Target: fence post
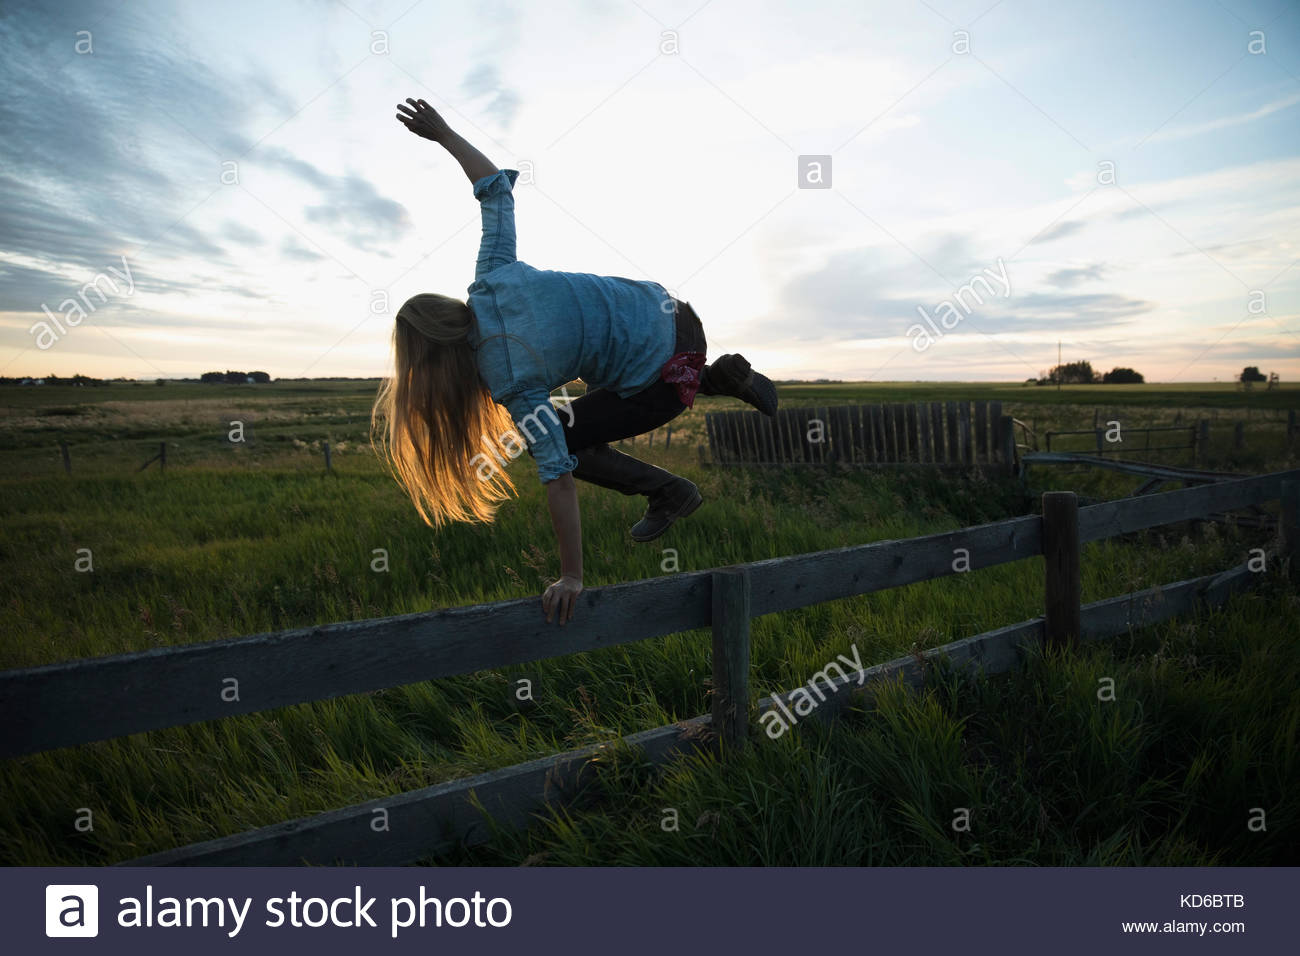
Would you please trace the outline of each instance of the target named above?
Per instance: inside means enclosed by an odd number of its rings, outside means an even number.
[[[712,725],[724,748],[743,746],[747,738],[750,698],[749,685],[750,637],[750,585],[748,572],[742,569],[718,569],[711,574],[712,596]]]
[[[60,440],[60,447],[63,464],[66,473],[70,475],[71,473],[70,455],[68,446],[66,440]]]
[[[159,454],[160,474],[165,473],[166,457],[166,442],[161,440]]]
[[[1280,499],[1281,509],[1281,530],[1283,555],[1289,558],[1292,580],[1300,580],[1300,481],[1289,480],[1283,482]]]
[[[1193,462],[1204,464],[1207,458],[1209,435],[1209,419],[1199,419],[1193,442]]]
[[[1045,645],[1057,648],[1076,645],[1079,636],[1081,617],[1081,577],[1077,495],[1067,492],[1044,492],[1042,499],[1042,543],[1046,569],[1046,592]]]
[[[323,445],[325,465],[327,471],[331,471],[331,454],[329,440],[323,440]]]
[[[1245,445],[1244,422],[1238,421],[1234,424],[1234,449],[1239,450],[1243,449]]]
[[[1297,427],[1297,412],[1293,409],[1288,411],[1287,428],[1286,432],[1288,441],[1292,440],[1297,434],[1300,434],[1300,428]]]
[[[1016,469],[1016,450],[1014,428],[1012,416],[1004,415],[999,417],[998,424],[997,446],[1003,461],[1004,473],[1008,476],[1014,476]]]
[[[664,446],[665,451],[669,450],[670,448],[672,433],[672,426],[668,424]]]

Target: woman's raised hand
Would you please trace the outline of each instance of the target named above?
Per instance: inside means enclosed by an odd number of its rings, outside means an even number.
[[[423,138],[442,143],[451,132],[450,128],[441,115],[422,99],[407,98],[406,105],[398,104],[396,108],[399,112],[396,118],[406,126],[410,131]]]

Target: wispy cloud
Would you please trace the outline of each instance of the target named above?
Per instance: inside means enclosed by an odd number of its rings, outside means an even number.
[[[495,65],[487,62],[475,66],[462,81],[461,87],[472,100],[487,96],[487,102],[482,106],[483,111],[497,121],[504,130],[509,130],[521,105],[521,99],[518,93],[504,85]]]
[[[1077,233],[1085,228],[1087,224],[1081,220],[1070,220],[1057,223],[1043,230],[1033,237],[1030,244],[1041,244],[1051,242]]]
[[[1291,107],[1300,104],[1300,92],[1274,101],[1253,110],[1243,113],[1225,116],[1199,123],[1163,128],[1147,138],[1147,142],[1187,138],[1216,130],[1240,125],[1254,121]]]
[[[327,174],[311,163],[293,155],[286,149],[275,147],[260,151],[255,159],[258,163],[282,169],[320,191],[322,202],[305,208],[304,215],[308,221],[340,228],[347,242],[358,249],[367,250],[382,249],[403,236],[411,227],[412,221],[408,211],[402,203],[382,195],[371,182],[355,174],[339,175]]]
[[[1060,288],[1070,287],[1086,281],[1092,281],[1101,279],[1109,269],[1104,263],[1093,263],[1087,266],[1063,268],[1052,272],[1045,277],[1045,281]]]

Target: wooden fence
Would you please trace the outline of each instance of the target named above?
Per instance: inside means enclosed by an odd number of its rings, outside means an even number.
[[[1142,454],[1160,451],[1188,451],[1195,454],[1198,437],[1198,426],[1130,426],[1123,430],[1124,442],[1108,442],[1105,436],[1106,429],[1099,427],[1094,429],[1049,431],[1045,432],[1045,452],[1052,452],[1052,439],[1073,436],[1087,436],[1095,442],[1095,448],[1069,450],[1077,454],[1090,453],[1098,456],[1126,454]],[[1151,445],[1152,433],[1173,433],[1169,439],[1158,438],[1157,441],[1173,441],[1173,444]],[[1143,442],[1130,441],[1128,437],[1139,434],[1143,436]],[[1178,436],[1185,436],[1185,440],[1177,441]],[[1057,451],[1064,451],[1058,442]]]
[[[1122,428],[1119,441],[1110,440],[1107,427],[1102,426],[1103,416],[1100,410],[1094,410],[1093,427],[1085,429],[1045,431],[1045,452],[1078,455],[1091,454],[1099,457],[1172,451],[1187,451],[1192,463],[1207,461],[1209,455],[1211,436],[1211,421],[1203,418],[1189,424],[1141,426],[1131,425]],[[1232,449],[1237,452],[1246,449],[1246,421],[1237,419],[1222,423],[1232,425]],[[1284,437],[1288,445],[1300,438],[1300,428],[1297,424],[1297,414],[1294,409],[1287,412]],[[1062,447],[1059,438],[1078,438],[1087,437],[1086,447]],[[1152,434],[1159,436],[1154,440],[1165,444],[1152,444]],[[1058,439],[1057,448],[1053,448],[1053,438]],[[1215,428],[1220,427],[1216,419]],[[1273,423],[1266,421],[1265,426]]]
[[[1132,475],[1144,479],[1130,494],[1135,497],[1151,494],[1167,483],[1180,483],[1183,487],[1249,477],[1241,474],[1105,458],[1082,453],[1046,452],[1026,451],[1021,458],[1021,478],[1027,481],[1030,467],[1035,465],[1070,466],[1082,466],[1086,468],[1099,468]],[[1205,515],[1204,519],[1234,525],[1238,527],[1269,528],[1276,522],[1259,504],[1252,506],[1250,514],[1212,512]]]
[[[167,441],[163,440],[158,443],[159,451],[139,466],[135,471],[142,472],[155,461],[159,462],[159,472],[165,474],[167,462]],[[70,448],[66,440],[60,440],[59,444],[62,463],[66,474],[72,475],[72,465]],[[321,440],[325,468],[326,472],[332,472],[332,454],[329,440]],[[662,446],[665,451],[670,450],[673,430],[670,423],[666,428]],[[644,435],[650,449],[654,447],[656,435],[661,429],[654,429]],[[619,445],[636,444],[636,435],[627,440],[620,440]]]
[[[709,412],[704,416],[713,465],[793,465],[838,463],[855,466],[891,466],[928,465],[941,468],[979,468],[1011,474],[1015,467],[1016,453],[1011,417],[1003,415],[1000,401],[951,401],[943,402],[780,408],[774,420],[754,411]]]
[[[400,864],[488,838],[484,812],[503,825],[517,825],[542,807],[580,794],[595,757],[626,744],[654,763],[720,740],[724,750],[744,745],[755,707],[749,688],[750,619],[956,574],[954,554],[965,548],[972,570],[1043,556],[1046,568],[1045,616],[935,648],[955,664],[993,673],[1016,666],[1018,649],[1033,643],[1064,644],[1116,634],[1188,609],[1199,599],[1218,603],[1256,577],[1245,563],[1228,571],[1080,606],[1080,548],[1088,542],[1280,499],[1282,548],[1296,566],[1300,544],[1300,469],[1078,508],[1073,492],[1047,493],[1041,517],[1032,515],[908,540],[885,541],[585,590],[576,617],[564,627],[546,624],[537,598],[340,623],[0,672],[0,756],[10,757],[619,645],[699,628],[713,629],[712,714],[605,744],[126,861],[122,865]],[[872,694],[870,680],[899,678],[915,684],[921,663],[907,656],[851,675],[832,689],[828,717],[855,693]],[[381,809],[392,821],[382,838],[369,824]],[[241,683],[239,695],[223,694],[233,676]],[[759,709],[789,698],[781,694],[756,702]]]

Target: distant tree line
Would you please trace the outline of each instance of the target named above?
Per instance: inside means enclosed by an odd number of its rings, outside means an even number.
[[[1132,368],[1118,366],[1103,374],[1094,370],[1089,361],[1083,360],[1058,365],[1046,372],[1040,372],[1038,379],[1029,379],[1037,385],[1072,384],[1142,384],[1145,380],[1143,375]]]
[[[62,377],[52,374],[41,377],[32,376],[10,377],[0,377],[0,384],[6,385],[17,384],[32,384],[39,383],[55,385],[101,386],[128,381],[121,378],[109,380],[102,379],[80,374]]]
[[[191,384],[195,383],[236,384],[279,382],[373,382],[378,380],[378,376],[328,376],[285,378],[279,377],[272,379],[267,373],[260,371],[241,372],[229,370],[225,372],[207,372],[200,378],[185,377],[153,379],[153,383],[159,386],[170,384]],[[61,377],[56,375],[36,376],[0,377],[0,385],[75,385],[79,386],[142,385],[149,381],[123,377],[104,379],[79,374],[72,376]]]
[[[262,371],[243,372],[227,370],[223,373],[215,371],[203,373],[199,380],[204,383],[225,383],[229,384],[266,383],[270,381],[270,375]]]
[[[1040,372],[1040,377],[1027,379],[1026,384],[1046,385],[1065,384],[1144,384],[1144,376],[1132,368],[1117,367],[1101,375],[1093,369],[1090,362],[1085,360],[1057,365],[1047,372]],[[1247,366],[1236,379],[1248,391],[1256,382],[1267,382],[1270,390],[1280,385],[1280,377],[1276,371],[1266,376],[1255,366]]]
[[[46,385],[105,386],[115,384],[142,384],[139,380],[122,377],[103,379],[81,374],[69,376],[60,376],[51,374],[42,377],[32,376],[10,377],[0,376],[0,385]],[[169,379],[158,378],[153,381],[158,385],[164,385],[170,382],[183,383],[192,382],[237,384],[256,383],[268,383],[272,380],[268,373],[261,371],[244,372],[228,370],[224,372],[206,372],[198,379],[189,378]]]

